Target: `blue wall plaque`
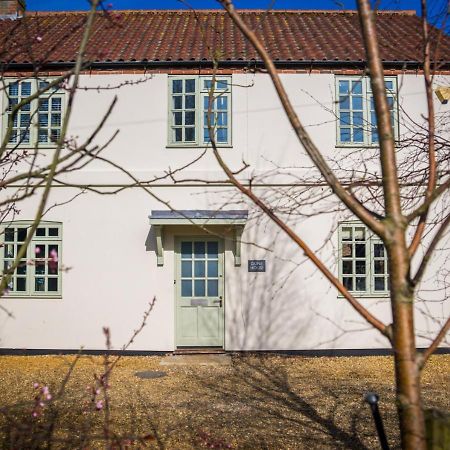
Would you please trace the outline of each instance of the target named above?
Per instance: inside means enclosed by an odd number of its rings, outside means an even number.
[[[265,272],[266,270],[266,261],[264,260],[248,260],[248,272]]]

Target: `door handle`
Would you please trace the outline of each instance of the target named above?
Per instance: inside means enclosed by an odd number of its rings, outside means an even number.
[[[222,307],[222,297],[221,297],[217,300],[213,300],[213,303],[218,304],[219,304],[219,307]]]

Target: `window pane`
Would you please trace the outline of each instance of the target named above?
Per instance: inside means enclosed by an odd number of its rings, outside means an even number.
[[[37,275],[41,275],[45,274],[45,262],[43,261],[36,261],[35,266],[35,272]]]
[[[353,125],[356,126],[362,127],[363,125],[363,113],[361,112],[354,112],[353,115]]]
[[[218,257],[218,242],[214,241],[210,242],[207,242],[207,249],[208,257],[209,259]]]
[[[45,291],[45,278],[41,277],[37,277],[36,279],[35,277],[35,291],[40,292],[41,292]]]
[[[24,113],[20,114],[20,126],[23,127],[28,127],[30,123],[30,114],[22,114]]]
[[[365,291],[366,289],[366,278],[364,277],[356,277],[355,280],[355,286],[356,286],[355,290],[358,291]]]
[[[219,96],[216,101],[218,111],[219,110],[225,110],[227,109],[228,99],[226,96]]]
[[[49,106],[48,99],[40,99],[39,102],[39,111],[43,112],[47,112]]]
[[[27,269],[26,261],[21,261],[17,268],[17,274],[22,275],[26,275]]]
[[[35,256],[38,258],[46,258],[46,246],[43,244],[39,244],[35,246]]]
[[[194,252],[195,258],[205,258],[205,242],[194,242]]]
[[[351,137],[350,128],[341,128],[340,133],[340,141],[343,142],[349,142],[351,141]]]
[[[197,296],[205,296],[205,281],[203,280],[195,280],[194,283],[194,295]]]
[[[182,109],[182,97],[180,96],[173,96],[173,109]]]
[[[348,94],[349,92],[349,81],[345,80],[340,80],[339,83],[339,93],[344,94]]]
[[[366,247],[365,244],[355,244],[355,256],[360,258],[364,258],[366,255],[366,250],[365,252]]]
[[[347,289],[351,291],[353,290],[353,278],[349,277],[343,277],[343,284],[346,288]]]
[[[16,284],[16,290],[22,292],[26,291],[26,278],[22,277],[17,277]]]
[[[185,98],[185,108],[188,109],[195,109],[195,96],[193,95],[186,95]]]
[[[189,111],[185,113],[185,124],[188,125],[195,125],[195,111]]]
[[[356,274],[365,274],[366,272],[366,262],[365,260],[361,261],[362,260],[359,260],[355,261],[355,270]]]
[[[375,245],[374,243],[374,256],[377,257],[384,257],[384,246],[385,245],[376,243]]]
[[[5,231],[5,242],[13,242],[14,240],[14,228],[6,228]]]
[[[192,256],[192,242],[186,242],[181,242],[181,257],[184,259],[190,259]]]
[[[217,80],[217,87],[215,88],[222,90],[226,90],[228,87],[228,81],[226,80]]]
[[[24,81],[20,83],[21,87],[21,95],[24,96],[30,96],[31,94],[31,82],[24,82]]]
[[[18,228],[17,231],[17,240],[20,242],[22,242],[26,240],[27,233],[27,229],[25,228]]]
[[[228,139],[228,130],[225,128],[219,128],[217,131],[217,141],[221,143],[226,143]]]
[[[363,228],[355,228],[355,240],[360,241],[364,241],[365,239],[365,229]]]
[[[58,114],[53,113],[52,115],[51,113],[51,125],[54,126],[60,126],[61,124],[61,114],[57,113]]]
[[[53,111],[61,111],[61,98],[57,97],[55,97],[51,99],[51,106]]]
[[[352,244],[343,244],[342,247],[342,256],[345,257],[352,257]]]
[[[208,280],[208,294],[206,294],[210,297],[217,297],[218,295],[218,280]]]
[[[48,232],[49,236],[54,237],[58,237],[59,233],[59,229],[57,228],[49,228]]]
[[[195,261],[194,266],[194,273],[195,277],[205,277],[205,261]]]
[[[374,287],[375,291],[384,291],[385,289],[385,281],[384,277],[375,277],[374,282],[375,280]]]
[[[208,277],[218,277],[218,261],[208,261],[207,265],[208,269]]]
[[[353,140],[355,142],[362,143],[363,141],[363,128],[356,128],[354,129]]]
[[[191,261],[182,261],[181,266],[181,276],[184,277],[192,277],[192,265]]]
[[[217,125],[220,126],[227,126],[227,113],[218,113],[217,116]]]
[[[185,92],[190,92],[188,93],[195,92],[195,79],[189,79],[185,80]]]
[[[181,128],[177,128],[175,129],[174,130],[175,138],[175,142],[182,142],[182,130]]]
[[[353,269],[352,268],[352,261],[346,260],[342,262],[342,273],[345,274],[352,274]]]
[[[5,247],[4,252],[5,258],[13,258],[14,256],[14,245],[12,244],[6,244]]]
[[[362,82],[360,81],[353,81],[352,84],[352,93],[355,94],[362,94]]]
[[[48,291],[50,292],[54,292],[58,290],[58,278],[48,278]]]
[[[384,260],[375,260],[374,263],[374,273],[377,274],[384,274],[385,272],[385,264]]]
[[[340,115],[340,124],[343,125],[350,125],[351,123],[350,116],[350,112],[341,112]]]
[[[38,142],[43,143],[49,142],[48,141],[48,131],[44,129],[45,130],[39,129],[38,134]]]
[[[182,125],[182,112],[174,112],[173,115],[173,120],[175,125]]]
[[[362,110],[363,108],[363,100],[361,96],[353,96],[352,99],[352,109],[355,110]]]
[[[192,295],[192,281],[190,280],[182,280],[181,283],[181,296],[184,297],[191,297]]]
[[[19,92],[19,84],[20,83],[17,82],[9,84],[8,89],[9,95],[12,96],[18,96]]]
[[[190,128],[185,128],[185,141],[188,142],[194,142],[195,140],[195,128],[192,128],[188,127]]]
[[[350,103],[349,96],[340,96],[339,101],[339,105],[341,110],[342,109],[349,110],[350,108]]]
[[[173,80],[172,83],[172,91],[175,93],[181,93],[182,91],[182,80]]]

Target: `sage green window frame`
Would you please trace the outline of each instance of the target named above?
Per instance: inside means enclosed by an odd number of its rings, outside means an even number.
[[[185,147],[189,148],[202,147],[207,147],[211,144],[204,137],[204,130],[207,125],[206,118],[207,108],[205,111],[204,102],[204,98],[209,95],[209,90],[205,85],[212,80],[212,76],[182,75],[180,76],[168,75],[168,126],[167,147]],[[232,76],[216,76],[216,86],[214,90],[214,98],[226,98],[227,108],[220,111],[226,113],[227,121],[227,138],[225,142],[218,142],[216,138],[217,147],[232,147]],[[192,112],[192,108],[184,108],[183,104],[181,108],[174,108],[174,102],[173,97],[178,95],[183,96],[187,94],[195,94],[195,140],[191,141],[186,141],[183,130],[183,141],[175,141],[174,129],[179,128],[185,128],[184,122],[185,112]],[[185,92],[185,80],[195,80],[195,93]],[[183,83],[182,93],[173,92],[173,81],[179,80]],[[183,125],[177,124],[175,118],[175,113],[181,113],[183,118],[182,121]],[[214,123],[214,127],[223,128],[220,123]],[[226,88],[222,87],[226,84]]]
[[[371,85],[369,77],[361,76],[335,76],[335,105],[336,127],[336,147],[379,147],[379,142],[373,140],[374,130],[376,130],[376,124],[374,116]],[[392,102],[391,119],[395,138],[397,141],[399,137],[398,102],[398,88],[397,77],[393,76],[384,77],[385,83],[392,83],[392,90],[387,88],[388,101]],[[361,94],[357,93],[354,89],[350,89],[350,93],[346,96],[340,92],[340,81],[347,81],[351,85],[356,82],[361,82]],[[341,128],[350,129],[352,139],[350,142],[341,140]],[[363,138],[361,142],[354,142],[354,130],[362,127],[362,132]],[[362,99],[362,109],[353,109],[353,97],[357,97]],[[353,119],[354,113],[362,112],[362,125],[354,124]],[[341,110],[341,99],[348,99],[350,104],[348,109]],[[349,114],[348,118],[344,119],[342,114]]]
[[[338,264],[339,280],[346,286],[344,278],[353,278],[353,289],[348,290],[356,297],[374,297],[378,298],[390,296],[388,266],[388,261],[385,247],[381,239],[360,221],[346,221],[339,223],[338,229]],[[366,277],[366,285],[364,290],[356,290],[356,279],[359,274],[359,278]],[[365,257],[356,256],[355,245],[356,243],[365,245]],[[353,245],[352,256],[344,255],[343,249],[344,243]],[[365,272],[358,274],[356,268],[356,264],[361,261],[365,261]],[[358,240],[354,238],[356,230],[364,230],[364,240]],[[345,229],[352,229],[352,240],[344,240],[344,233]],[[352,261],[352,270],[350,273],[344,269],[344,263]],[[382,278],[384,282],[384,289],[376,290],[377,285]]]
[[[62,298],[62,272],[61,268],[62,254],[62,222],[42,221],[37,228],[28,246],[26,253],[19,266],[15,271],[8,285],[9,289],[5,297],[10,298]],[[0,239],[1,277],[14,260],[24,238],[19,236],[19,228],[22,235],[27,233],[33,221],[12,221],[0,225]],[[52,260],[49,253],[53,246],[57,246],[57,261]],[[25,290],[17,290],[19,278],[25,281]],[[56,279],[57,290],[49,290],[50,283],[54,285]],[[9,230],[14,230],[13,240],[11,240]],[[36,286],[43,284],[44,290],[36,289]]]
[[[15,142],[10,140],[7,144],[8,148],[55,148],[57,139],[60,135],[66,109],[66,98],[65,91],[61,88],[54,87],[32,100],[19,111],[16,117],[18,127],[13,127],[19,129],[26,130],[29,135],[28,143],[19,137]],[[19,78],[3,78],[3,85],[2,126],[2,140],[5,136],[8,128],[9,112],[11,108],[10,102],[19,102],[25,98],[34,94],[45,85],[52,81],[52,77],[40,78]],[[10,87],[16,84],[18,85],[18,96],[10,95]],[[22,96],[22,87],[26,84],[30,84],[30,94]],[[48,130],[49,133],[46,141],[40,141],[44,130]],[[29,115],[29,121],[28,125],[21,125],[21,121],[27,115]],[[53,130],[58,132],[52,140],[50,136]],[[45,115],[47,118],[47,126],[43,126],[43,121]],[[45,102],[49,103],[48,104],[47,112],[43,109]],[[59,118],[59,123],[50,123],[54,119]],[[56,109],[56,100],[60,105],[60,110]]]

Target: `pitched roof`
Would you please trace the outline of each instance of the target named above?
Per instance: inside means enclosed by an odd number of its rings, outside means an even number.
[[[217,10],[199,11],[142,11],[98,12],[86,57],[90,61],[100,63],[114,62],[145,63],[204,62],[211,61],[211,54],[217,54],[223,62],[252,61],[260,59],[224,11]],[[359,25],[359,19],[356,11],[265,11],[247,10],[242,12],[244,19],[257,33],[276,62],[363,62],[365,58]],[[4,63],[28,64],[33,63],[69,63],[75,60],[87,12],[53,12],[49,13],[29,13],[22,19],[0,21],[0,60]],[[391,62],[420,62],[422,57],[421,22],[413,11],[383,12],[377,14],[377,26],[382,58]],[[436,59],[450,62],[450,37],[444,36],[441,41],[439,54]]]

